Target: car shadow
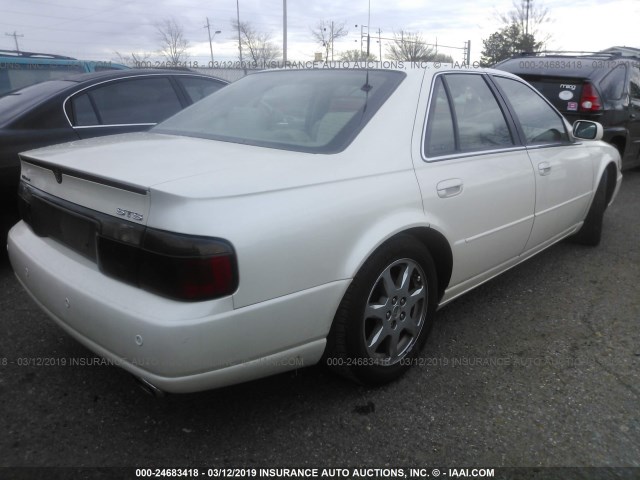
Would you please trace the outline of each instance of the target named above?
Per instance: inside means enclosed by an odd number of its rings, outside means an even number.
[[[9,265],[6,247],[7,243],[7,237],[9,230],[20,220],[17,203],[17,197],[3,193],[0,196],[0,205],[2,206],[0,210],[0,241],[2,246],[0,249],[0,268],[4,268]]]

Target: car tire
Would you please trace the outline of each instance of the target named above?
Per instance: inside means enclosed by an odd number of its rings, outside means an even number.
[[[582,227],[571,239],[575,243],[590,246],[597,246],[601,242],[603,219],[606,208],[607,171],[605,170],[601,178],[589,210]]]
[[[437,301],[437,281],[433,259],[425,246],[412,236],[400,235],[381,247],[368,259],[354,278],[343,298],[334,319],[323,360],[334,371],[360,383],[371,385],[383,384],[397,379],[413,364],[431,329]]]

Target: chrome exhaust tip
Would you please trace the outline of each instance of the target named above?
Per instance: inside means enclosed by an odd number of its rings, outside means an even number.
[[[140,377],[134,377],[134,378],[139,387],[147,394],[156,398],[160,398],[165,397],[166,393],[148,381]]]

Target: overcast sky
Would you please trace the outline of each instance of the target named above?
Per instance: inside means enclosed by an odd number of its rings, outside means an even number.
[[[231,20],[236,18],[236,0],[136,0],[129,2],[118,0],[53,0],[0,0],[0,49],[15,49],[14,37],[7,35],[17,31],[20,50],[61,54],[84,59],[116,60],[115,52],[158,52],[159,44],[154,25],[164,19],[173,18],[182,25],[190,46],[191,61],[209,62],[210,58],[207,30],[204,26],[208,15],[213,31],[222,30],[215,36],[213,45],[215,61],[232,60],[237,57],[237,39],[231,27]],[[460,48],[438,50],[453,56],[456,61],[462,61],[462,48],[466,40],[471,40],[471,60],[479,60],[483,40],[501,27],[496,13],[510,10],[512,0],[371,0],[370,21],[368,8],[369,0],[288,0],[288,60],[312,60],[315,52],[322,51],[314,42],[308,30],[321,19],[344,22],[350,34],[335,43],[335,53],[360,47],[360,25],[370,23],[372,39],[371,50],[378,56],[377,30],[382,30],[382,37],[390,37],[399,30],[421,33],[427,42]],[[640,0],[535,0],[548,8],[551,20],[544,28],[543,34],[552,36],[547,43],[547,49],[595,51],[614,46],[640,47]],[[282,0],[239,0],[240,20],[250,22],[256,29],[272,33],[274,41],[282,44]],[[383,40],[383,59],[387,41]]]

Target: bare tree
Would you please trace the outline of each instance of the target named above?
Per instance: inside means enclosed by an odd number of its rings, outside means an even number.
[[[433,49],[426,42],[419,33],[412,33],[401,30],[394,34],[394,38],[391,44],[387,46],[387,56],[391,59],[397,61],[430,61],[435,53]]]
[[[254,28],[250,22],[245,22],[241,21],[239,26],[237,20],[232,20],[232,26],[235,31],[240,30],[241,45],[242,51],[244,57],[251,60],[254,64],[263,66],[267,63],[274,61],[281,57],[281,49],[271,39],[273,34],[269,32],[261,32]]]
[[[128,55],[115,51],[115,53],[118,58],[118,62],[131,67],[138,68],[143,68],[150,65],[150,59],[152,55],[150,52],[132,52]]]
[[[185,62],[189,57],[188,51],[189,46],[189,42],[184,36],[184,28],[172,18],[163,20],[155,25],[161,45],[161,53],[166,58],[167,62],[173,65],[178,65],[182,62]]]
[[[372,54],[367,55],[366,52],[362,52],[358,49],[354,49],[345,51],[340,54],[340,61],[356,62],[377,61],[376,55]]]
[[[452,56],[448,54],[442,53],[434,53],[429,57],[428,61],[431,62],[450,63],[454,63],[454,60]]]
[[[313,37],[319,44],[321,44],[325,52],[324,60],[329,60],[329,52],[333,58],[333,48],[335,40],[348,35],[348,31],[346,30],[344,22],[336,23],[333,21],[321,20],[315,27],[310,30]]]
[[[539,30],[540,26],[551,21],[549,13],[549,9],[541,4],[536,4],[536,0],[512,0],[512,9],[504,13],[497,13],[497,18],[507,27],[514,24],[518,26],[522,35],[526,37],[530,35],[533,37],[539,36]],[[542,44],[549,40],[551,36],[547,35],[545,38],[541,39]]]

